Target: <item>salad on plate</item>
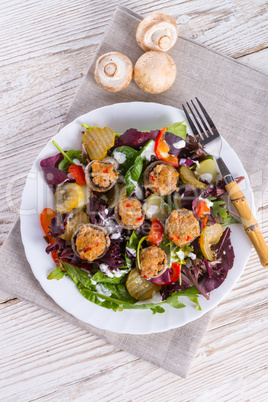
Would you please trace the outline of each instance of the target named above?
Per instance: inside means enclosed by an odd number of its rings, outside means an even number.
[[[91,302],[105,308],[120,311],[127,309],[151,309],[153,313],[164,313],[167,304],[176,309],[185,307],[184,301],[186,296],[194,308],[200,309],[198,297],[209,299],[210,292],[219,287],[224,281],[233,265],[235,256],[230,237],[230,224],[240,223],[239,218],[229,211],[224,197],[226,193],[224,184],[219,175],[216,160],[205,152],[202,145],[189,135],[182,121],[158,130],[142,131],[131,128],[120,134],[107,127],[102,128],[83,125],[81,136],[81,149],[66,149],[53,142],[59,153],[42,160],[40,165],[47,183],[55,195],[55,209],[45,208],[41,213],[40,218],[47,243],[46,252],[51,254],[56,266],[47,279],[60,279],[67,276],[74,281],[81,294]]]

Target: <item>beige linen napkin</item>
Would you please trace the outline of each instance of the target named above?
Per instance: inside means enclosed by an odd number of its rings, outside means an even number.
[[[268,150],[268,143],[263,141],[263,133],[268,124],[267,117],[267,85],[266,76],[217,53],[186,38],[180,38],[170,53],[176,62],[178,71],[176,82],[170,90],[163,94],[153,95],[142,92],[133,81],[125,90],[118,93],[110,93],[103,90],[95,83],[93,75],[96,58],[107,51],[119,51],[127,55],[134,64],[142,52],[135,40],[135,32],[141,17],[126,8],[119,6],[113,16],[90,68],[71,106],[66,119],[66,124],[81,115],[95,108],[119,102],[146,101],[162,103],[180,108],[182,103],[196,96],[200,98],[212,116],[219,130],[238,154],[249,175],[254,175],[254,191],[258,192],[258,205],[261,205],[263,184],[267,185],[267,176],[263,170]],[[19,221],[17,219],[0,252],[2,274],[0,288],[5,291],[51,312],[82,328],[116,346],[182,377],[186,377],[200,342],[210,321],[212,313],[208,313],[199,319],[180,328],[161,333],[142,336],[119,334],[101,330],[84,323],[62,310],[43,290],[33,275],[25,256],[21,241]]]

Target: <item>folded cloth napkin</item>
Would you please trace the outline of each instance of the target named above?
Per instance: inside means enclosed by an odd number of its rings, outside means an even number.
[[[261,176],[268,151],[268,142],[264,143],[262,135],[268,124],[266,111],[267,101],[265,94],[267,87],[266,76],[216,52],[186,38],[179,37],[178,41],[170,53],[177,65],[177,78],[172,88],[165,93],[157,95],[150,95],[139,89],[134,82],[120,93],[110,93],[97,86],[93,76],[95,61],[100,55],[109,51],[119,51],[127,55],[134,63],[143,52],[136,43],[135,32],[141,17],[120,5],[115,12],[84,80],[71,106],[66,119],[66,124],[80,115],[98,107],[120,102],[139,101],[151,101],[179,107],[182,103],[196,96],[200,98],[213,118],[220,132],[237,152],[248,173],[256,178],[254,190],[259,191],[267,184],[267,175]],[[0,286],[2,290],[47,310],[82,328],[116,346],[182,377],[186,377],[200,342],[210,322],[212,312],[206,314],[199,319],[180,328],[150,335],[132,335],[118,334],[101,330],[84,323],[62,310],[43,290],[33,275],[25,256],[21,241],[19,220],[17,220],[0,251],[2,278]],[[262,195],[258,191],[258,198],[261,202]]]

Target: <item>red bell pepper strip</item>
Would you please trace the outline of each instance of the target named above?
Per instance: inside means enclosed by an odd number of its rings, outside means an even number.
[[[162,224],[155,218],[153,218],[152,225],[149,234],[148,241],[155,246],[159,246],[164,236],[164,228]]]
[[[53,209],[49,208],[45,208],[41,213],[40,215],[40,219],[41,225],[51,245],[54,244],[56,240],[49,234],[50,231],[51,221],[56,215],[56,213]],[[57,263],[60,261],[59,260],[57,252],[52,251],[51,254],[52,257],[55,263]]]
[[[197,205],[197,208],[196,213],[202,224],[202,229],[204,229],[207,223],[208,219],[208,215],[210,212],[210,208],[204,200],[200,200]]]
[[[207,215],[202,222],[202,229],[204,229],[207,223],[208,219],[208,215]]]
[[[204,219],[206,215],[210,213],[210,209],[207,205],[206,201],[202,200],[200,200],[197,205],[197,211],[196,213],[199,219]]]
[[[70,165],[68,171],[74,178],[77,184],[83,186],[81,185],[86,185],[86,183],[85,174],[82,166],[80,165]]]
[[[180,278],[181,270],[181,264],[179,263],[172,263],[171,267],[172,271],[172,272],[170,275],[170,279],[171,280],[167,281],[160,282],[158,277],[158,281],[154,283],[158,286],[164,286],[169,285],[175,282]]]
[[[179,164],[178,157],[174,155],[169,154],[170,147],[169,146],[165,140],[165,137],[166,127],[162,129],[161,129],[155,141],[155,152],[156,156],[159,160],[163,161],[176,168],[178,168]]]

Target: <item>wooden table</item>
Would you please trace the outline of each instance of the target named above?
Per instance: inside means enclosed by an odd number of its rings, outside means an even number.
[[[267,271],[260,266],[255,252],[252,252],[248,265],[234,289],[219,306],[209,329],[201,344],[187,380],[180,378],[116,348],[52,315],[9,294],[0,293],[0,374],[0,401],[30,401],[34,400],[51,401],[183,401],[267,401],[268,368]],[[113,0],[42,0],[2,0],[1,5],[0,29],[1,41],[0,68],[1,114],[1,242],[3,242],[18,211],[26,176],[35,157],[64,121],[69,106],[80,84],[118,2]],[[158,11],[169,13],[176,18],[180,33],[196,40],[263,72],[268,73],[268,50],[267,1],[263,0],[203,0],[137,1],[123,0],[122,4],[143,15]],[[264,233],[268,237],[268,210],[267,201],[257,215]],[[11,183],[14,191],[9,194]]]

